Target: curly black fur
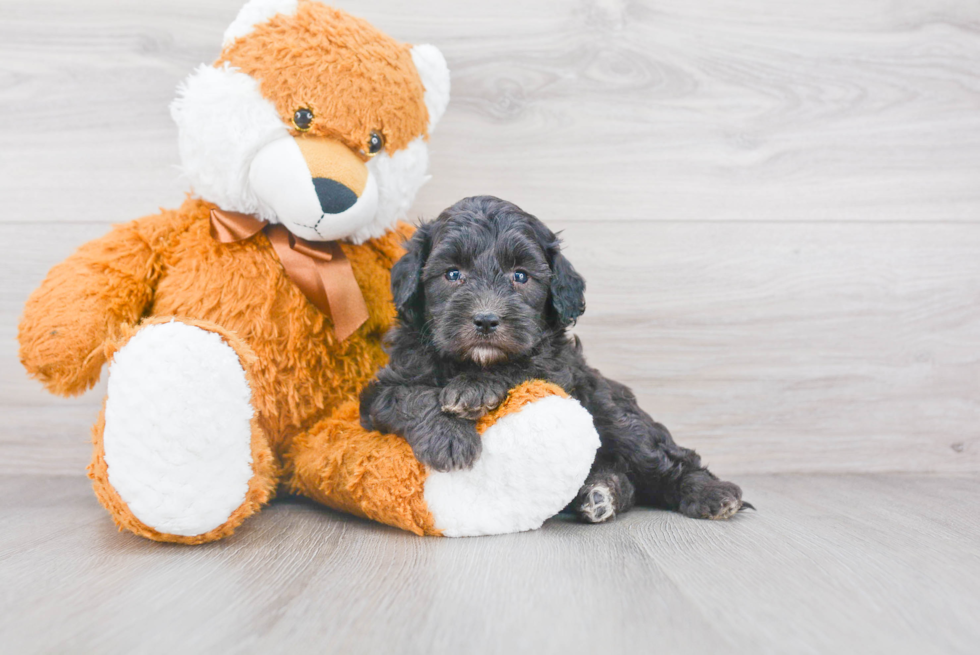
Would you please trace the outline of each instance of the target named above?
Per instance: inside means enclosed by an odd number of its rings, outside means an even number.
[[[590,475],[571,507],[583,521],[602,522],[638,503],[675,510],[696,518],[727,518],[744,506],[739,486],[719,480],[701,464],[695,451],[676,445],[667,429],[640,409],[630,388],[606,378],[586,364],[579,339],[569,337],[565,330],[585,311],[584,280],[560,251],[560,240],[543,223],[511,203],[485,195],[463,199],[417,230],[405,255],[392,268],[392,288],[399,321],[387,336],[391,359],[361,395],[361,421],[364,427],[400,434],[408,441],[419,460],[439,471],[470,467],[482,452],[474,421],[498,405],[510,389],[525,380],[545,379],[562,387],[591,413],[602,442]]]

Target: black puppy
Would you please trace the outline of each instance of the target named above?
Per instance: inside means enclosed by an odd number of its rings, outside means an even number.
[[[420,461],[439,471],[470,467],[482,451],[474,421],[498,405],[512,387],[526,380],[543,379],[561,386],[590,412],[602,442],[590,474],[571,507],[583,521],[603,522],[637,503],[674,510],[694,518],[728,518],[744,507],[739,486],[720,480],[704,467],[695,451],[676,445],[667,429],[639,408],[632,391],[586,365],[579,340],[568,337],[566,330],[584,311],[584,281],[560,251],[560,240],[541,222],[511,203],[486,196],[462,199],[415,233],[403,258],[392,269],[392,291],[400,323],[387,334],[391,360],[361,394],[361,424],[366,428],[401,434]]]

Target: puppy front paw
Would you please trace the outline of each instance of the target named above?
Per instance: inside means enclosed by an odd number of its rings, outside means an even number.
[[[445,413],[472,421],[480,418],[498,406],[506,397],[509,390],[502,383],[470,376],[458,376],[452,380],[440,393],[441,410]]]
[[[448,471],[471,468],[482,452],[482,442],[473,422],[447,417],[446,420],[438,421],[428,427],[423,435],[417,435],[412,446],[416,458],[422,463],[437,471]]]
[[[730,518],[740,511],[743,507],[752,508],[751,504],[745,503],[741,500],[742,493],[740,487],[734,483],[703,477],[692,481],[686,485],[679,509],[681,513],[692,518],[722,520]]]

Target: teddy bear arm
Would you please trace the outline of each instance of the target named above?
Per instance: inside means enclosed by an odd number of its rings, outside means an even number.
[[[589,412],[557,386],[537,379],[512,388],[503,403],[477,422],[477,430],[483,437],[483,452],[471,468],[441,472],[429,469],[416,459],[407,441],[396,435],[367,430],[360,425],[358,403],[355,399],[339,407],[332,415],[295,437],[285,457],[288,464],[287,484],[293,493],[305,495],[333,508],[420,534],[454,536],[507,533],[537,528],[573,500],[588,475],[600,441]]]
[[[106,357],[104,347],[105,341],[118,333],[120,326],[137,322],[151,301],[161,268],[159,257],[141,233],[136,222],[114,228],[107,236],[88,242],[67,259],[52,268],[41,285],[28,299],[19,328],[20,358],[28,373],[53,393],[69,396],[84,392],[97,382]]]

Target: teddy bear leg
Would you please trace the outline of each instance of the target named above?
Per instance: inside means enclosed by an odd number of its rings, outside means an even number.
[[[407,442],[397,436],[367,431],[360,427],[357,403],[352,401],[294,441],[291,453],[293,476],[290,488],[329,506],[421,534],[457,537],[508,533],[535,529],[574,499],[590,470],[600,441],[589,413],[557,386],[535,380],[515,388],[498,408],[477,422],[483,441],[482,454],[471,469],[443,472],[431,471],[415,459]]]
[[[427,474],[426,467],[416,460],[408,443],[398,436],[363,430],[359,422],[359,402],[351,400],[337,408],[331,416],[317,423],[308,431],[295,436],[286,455],[290,491],[307,496],[331,508],[373,520],[421,535],[438,535],[434,520],[425,503],[424,487]]]
[[[215,325],[204,322],[156,318],[147,321],[106,350],[112,351],[108,380],[108,393],[99,419],[93,429],[94,455],[88,470],[97,496],[119,526],[153,540],[193,544],[204,543],[227,536],[246,518],[268,501],[276,485],[277,466],[253,407],[249,372],[256,358],[244,342]]]

